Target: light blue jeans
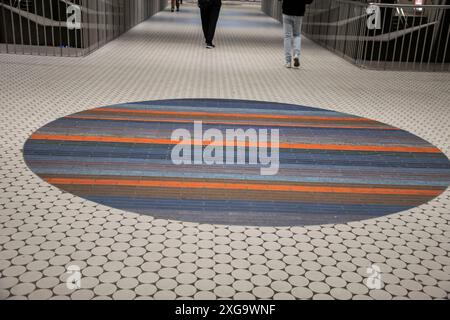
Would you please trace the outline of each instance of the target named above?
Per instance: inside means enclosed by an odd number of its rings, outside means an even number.
[[[300,56],[301,46],[301,33],[302,23],[303,17],[297,16],[283,15],[284,40],[284,47],[286,63],[291,63],[292,59],[292,44],[294,44],[294,56]]]

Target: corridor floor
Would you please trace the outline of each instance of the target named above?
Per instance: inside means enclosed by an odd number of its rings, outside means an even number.
[[[266,16],[254,5],[227,4],[223,6],[216,38],[217,49],[205,50],[202,40],[198,8],[188,4],[179,13],[161,12],[85,58],[70,58],[0,55],[0,100],[2,121],[0,173],[0,299],[215,299],[220,298],[243,299],[450,299],[450,190],[430,202],[410,210],[382,217],[343,224],[299,227],[257,227],[202,224],[175,220],[156,219],[151,216],[125,212],[82,199],[48,184],[29,170],[23,159],[22,146],[32,133],[51,121],[81,111],[121,103],[165,99],[208,98],[252,100],[285,103],[321,108],[376,120],[413,133],[450,155],[450,74],[378,71],[359,69],[310,41],[303,38],[302,68],[298,70],[283,68],[282,29],[278,22]],[[81,268],[81,289],[71,291],[66,285],[69,265]],[[368,289],[368,268],[374,264],[381,268],[382,289]]]

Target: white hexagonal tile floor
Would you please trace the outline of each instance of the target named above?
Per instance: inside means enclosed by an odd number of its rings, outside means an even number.
[[[166,11],[157,15],[85,58],[70,58],[0,55],[0,102],[2,110],[0,186],[0,299],[7,299],[283,299],[448,299],[450,294],[450,194],[448,190],[431,202],[411,210],[379,218],[345,224],[284,228],[211,225],[165,220],[121,211],[90,202],[61,191],[38,178],[26,167],[22,155],[23,144],[34,131],[59,117],[100,106],[133,101],[181,98],[219,98],[269,101],[314,106],[374,119],[416,134],[450,155],[450,73],[380,72],[359,69],[306,39],[303,43],[302,66],[301,70],[288,70],[283,67],[282,34],[279,23],[263,14],[254,5],[224,6],[217,34],[217,49],[204,50],[196,6],[187,5],[176,15]],[[67,266],[78,266],[81,272],[81,290],[72,290],[66,286]],[[380,268],[382,283],[381,289],[368,289],[367,267],[374,264]]]

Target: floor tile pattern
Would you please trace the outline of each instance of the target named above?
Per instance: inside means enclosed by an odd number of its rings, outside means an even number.
[[[283,67],[282,28],[278,22],[263,15],[256,6],[223,6],[214,50],[204,50],[198,11],[195,6],[184,5],[179,13],[162,12],[87,57],[81,59],[0,55],[0,100],[2,125],[0,132],[0,298],[8,299],[261,299],[450,299],[450,193],[448,189],[429,203],[392,215],[343,224],[332,224],[302,227],[251,227],[190,223],[125,212],[82,199],[48,184],[28,169],[23,159],[23,145],[33,132],[50,122],[65,116],[97,107],[129,102],[181,98],[216,98],[270,101],[320,107],[380,121],[419,136],[450,155],[449,127],[450,75],[443,73],[383,72],[359,69],[304,38],[300,70],[288,70]],[[367,287],[367,267],[373,264],[380,266],[383,287],[375,290]],[[69,290],[66,285],[68,266],[79,265],[82,275],[80,290]]]

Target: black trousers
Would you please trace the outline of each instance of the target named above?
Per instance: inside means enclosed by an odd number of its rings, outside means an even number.
[[[180,5],[180,1],[178,0],[171,0],[171,8],[172,10],[175,9],[175,5],[178,9]]]
[[[206,6],[201,6],[200,8],[202,24],[203,31],[205,39],[207,44],[212,44],[214,37],[219,16],[221,7],[220,5],[210,5]]]

